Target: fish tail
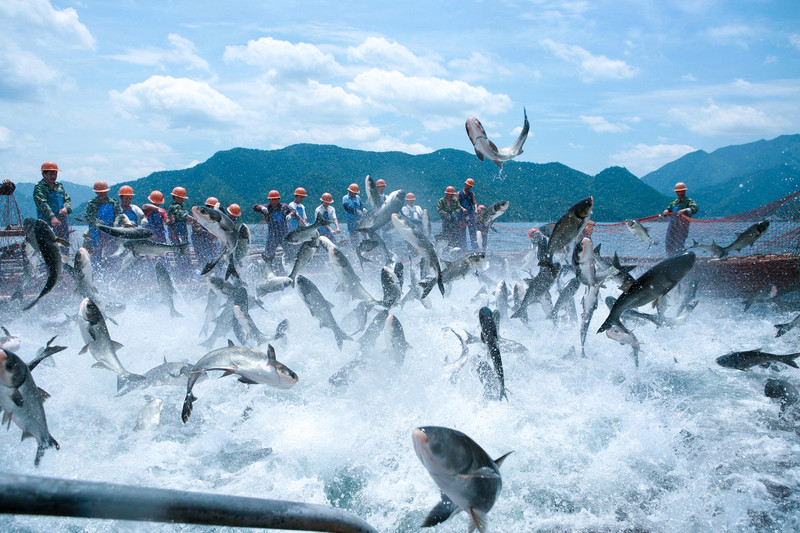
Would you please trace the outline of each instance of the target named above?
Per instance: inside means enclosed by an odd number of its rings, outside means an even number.
[[[783,363],[791,367],[796,368],[800,368],[795,361],[795,360],[799,355],[800,357],[800,353],[796,353],[798,354],[791,354],[784,356],[781,357],[780,360]]]
[[[118,376],[117,387],[118,395],[123,395],[141,386],[146,380],[145,376],[137,374],[130,373],[122,376]]]
[[[190,391],[186,395],[182,410],[181,416],[183,423],[187,422],[191,414],[193,407],[193,402],[197,400],[197,397]]]
[[[443,297],[445,294],[445,290],[442,277],[441,270],[438,274],[436,282]]]
[[[50,435],[48,433],[47,439],[40,442],[37,448],[34,464],[37,468],[47,448],[54,447],[59,451],[60,447],[56,440]]]
[[[784,324],[779,324],[774,326],[777,330],[776,337],[780,337],[791,329],[790,325],[791,324],[788,323]]]

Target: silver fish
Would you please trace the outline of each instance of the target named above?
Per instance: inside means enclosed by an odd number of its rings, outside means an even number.
[[[175,290],[170,275],[162,261],[158,261],[155,265],[155,271],[157,280],[163,301],[169,308],[171,317],[181,317],[184,316],[177,311],[174,305],[174,298]]]
[[[523,145],[527,138],[530,126],[527,117],[526,111],[524,108],[524,120],[522,129],[517,139],[512,144],[507,147],[500,149],[489,139],[482,125],[478,119],[473,117],[467,119],[465,126],[468,136],[480,161],[484,161],[487,158],[492,161],[500,168],[502,168],[502,162],[507,161],[523,153]]]
[[[593,204],[593,197],[590,196],[581,200],[569,208],[565,214],[556,222],[547,246],[544,259],[539,264],[551,264],[553,256],[557,251],[572,243],[587,223],[592,212]]]
[[[387,344],[394,358],[395,364],[399,366],[404,362],[405,356],[408,349],[410,347],[405,338],[403,327],[399,320],[393,315],[388,315],[385,321],[385,328],[388,332],[387,337]]]
[[[45,221],[37,219],[34,223],[34,233],[37,244],[45,263],[47,270],[47,279],[44,286],[36,299],[22,309],[27,310],[31,309],[39,300],[53,289],[57,283],[61,274],[62,266],[61,252],[58,245],[58,241],[53,231]]]
[[[367,201],[373,211],[374,210],[381,206],[380,205],[380,197],[375,180],[368,174],[365,178],[365,192]]]
[[[146,394],[144,398],[146,402],[139,412],[137,418],[137,422],[133,429],[136,431],[152,431],[159,425],[161,417],[161,413],[163,406],[163,400]]]
[[[288,233],[285,238],[286,242],[293,243],[300,243],[311,240],[317,237],[317,229],[327,226],[332,223],[323,217],[322,213],[318,213],[316,220],[313,224],[296,228]]]
[[[648,245],[648,249],[653,245],[659,244],[649,236],[649,230],[636,220],[630,219],[625,221],[626,226],[631,233],[637,238],[641,241]]]
[[[373,233],[382,227],[391,222],[393,214],[399,213],[405,203],[405,190],[395,190],[388,195],[384,204],[377,209],[369,212],[360,220],[357,229],[359,231]]]
[[[375,303],[376,301],[363,287],[360,279],[354,270],[351,264],[343,252],[331,241],[327,238],[322,236],[317,239],[327,250],[330,265],[340,284],[340,288],[354,298],[366,301],[369,303]]]
[[[736,240],[731,244],[723,248],[726,255],[732,251],[740,251],[746,247],[750,246],[768,230],[770,222],[765,220],[748,227],[748,229],[741,233],[736,233]]]
[[[288,277],[293,280],[295,280],[301,269],[305,267],[313,257],[317,251],[319,246],[319,242],[317,238],[313,238],[306,241],[301,245],[296,257],[295,262]]]
[[[350,336],[343,331],[336,322],[331,312],[333,305],[324,298],[319,290],[313,282],[301,275],[298,275],[296,282],[301,297],[311,313],[313,317],[319,321],[321,327],[325,327],[331,329],[335,336],[340,351],[344,340],[352,340]]]
[[[175,245],[157,242],[147,239],[142,240],[128,240],[123,243],[124,248],[130,251],[134,257],[138,258],[143,257],[151,257],[162,256],[171,252],[183,254],[189,246],[188,242]]]

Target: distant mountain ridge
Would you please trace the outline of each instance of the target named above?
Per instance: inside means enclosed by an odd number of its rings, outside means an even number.
[[[387,192],[397,189],[415,193],[418,205],[430,211],[433,219],[439,219],[434,207],[448,184],[460,191],[466,178],[476,180],[475,193],[480,204],[488,205],[501,200],[511,200],[511,206],[502,221],[556,220],[575,202],[589,195],[595,196],[594,219],[601,221],[615,221],[650,215],[661,211],[669,200],[622,167],[612,167],[593,177],[558,163],[541,164],[511,161],[504,164],[502,172],[494,165],[481,162],[471,153],[451,148],[421,155],[414,155],[398,152],[372,152],[347,149],[329,145],[296,144],[279,150],[263,150],[239,148],[218,152],[206,161],[188,169],[156,172],[144,178],[126,183],[134,187],[139,203],[153,189],[161,190],[167,196],[175,185],[187,188],[189,205],[201,204],[209,196],[216,196],[223,204],[240,203],[245,221],[254,221],[260,218],[250,209],[254,203],[266,203],[268,191],[277,189],[286,203],[292,200],[294,188],[301,186],[308,190],[307,210],[316,208],[322,192],[330,192],[335,200],[334,206],[341,218],[341,200],[351,182],[363,187],[366,174],[388,181]]]
[[[644,176],[642,181],[663,193],[671,196],[674,184],[679,181],[686,182],[689,189],[687,194],[699,203],[701,217],[716,217],[742,212],[784,197],[800,189],[800,134],[780,136],[771,140],[761,140],[751,143],[720,148],[709,154],[702,150],[690,153]]]

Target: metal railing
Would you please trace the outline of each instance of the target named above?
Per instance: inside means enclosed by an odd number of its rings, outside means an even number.
[[[351,533],[376,533],[375,529],[353,514],[321,505],[194,492],[129,486],[105,483],[9,474],[0,474],[0,513],[107,519],[273,529]]]

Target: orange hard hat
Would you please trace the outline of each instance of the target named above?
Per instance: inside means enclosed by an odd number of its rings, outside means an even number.
[[[447,186],[445,190],[445,194],[453,194],[453,196],[456,192],[456,190],[454,186]]]
[[[358,185],[354,183],[353,183],[348,187],[348,191],[354,193],[354,194],[358,194],[360,191],[360,189]]]
[[[42,162],[41,169],[42,172],[47,171],[59,171],[62,169],[59,169],[56,163],[52,161],[47,161],[43,163]]]
[[[276,190],[270,190],[268,194],[268,199],[280,199],[280,193]]]
[[[205,206],[212,208],[215,208],[219,201],[217,198],[212,196],[213,197],[208,197],[205,201]]]
[[[147,198],[149,202],[156,205],[160,205],[164,203],[164,198],[162,192],[155,190],[150,193]]]
[[[477,210],[484,210],[486,208],[485,205],[478,205]]]
[[[382,179],[378,179],[376,183],[376,186],[379,187],[383,186],[384,187],[386,186],[386,182]]]
[[[93,186],[93,190],[95,193],[108,192],[110,189],[106,181],[96,181]]]
[[[409,192],[410,193],[407,193],[405,197],[406,201],[411,200],[415,200],[416,197],[415,196],[413,193]]]
[[[241,214],[241,210],[239,205],[234,203],[230,205],[227,209],[228,214],[231,216],[235,217],[239,217]]]
[[[475,183],[474,180],[475,179],[469,178],[465,181],[465,185],[471,187],[473,187]]]
[[[528,231],[528,238],[531,239],[539,230],[536,228],[530,228]]]
[[[304,188],[300,187],[299,187],[294,191],[294,195],[297,196],[303,196],[303,197],[307,196],[306,190]]]
[[[172,196],[176,196],[183,199],[187,199],[187,196],[185,188],[179,186],[175,186],[171,193]]]
[[[683,182],[678,182],[677,184],[676,182],[674,189],[676,192],[679,191],[683,191],[687,190],[687,187],[685,183]]]
[[[322,202],[333,203],[333,198],[331,194],[327,192],[324,192],[320,199]]]
[[[121,196],[134,196],[134,192],[132,187],[128,185],[121,186],[118,195]]]

